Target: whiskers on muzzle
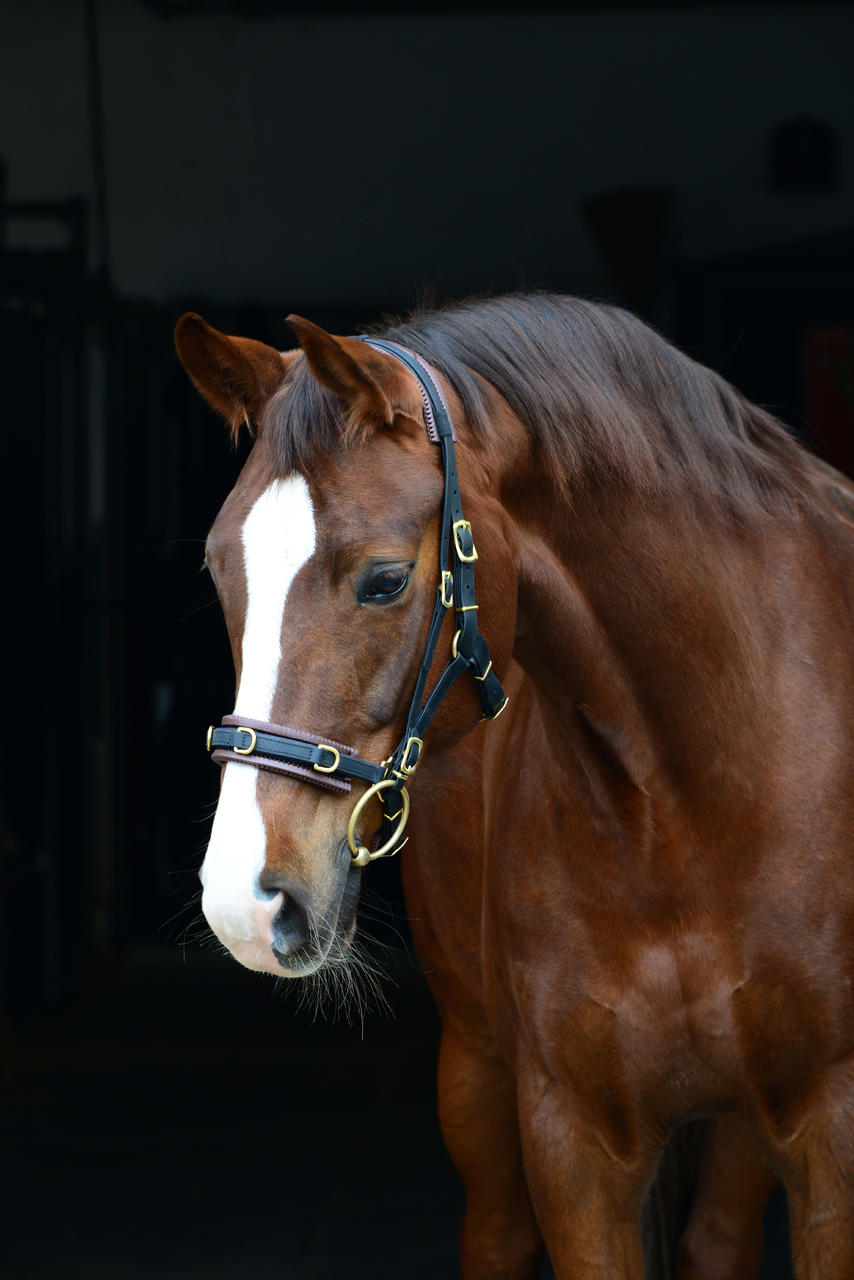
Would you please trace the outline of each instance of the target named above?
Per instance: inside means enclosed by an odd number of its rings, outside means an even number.
[[[277,979],[277,989],[294,994],[298,1001],[298,1008],[310,1011],[314,1020],[322,1017],[332,1021],[343,1020],[352,1025],[358,1022],[364,1029],[364,1018],[371,1012],[393,1017],[393,1011],[383,988],[383,983],[391,980],[378,964],[375,956],[376,942],[352,932],[349,938],[342,938],[334,931],[325,956],[316,970],[303,976]],[[321,936],[329,939],[330,921],[321,919],[314,922],[318,944]]]
[[[314,1018],[343,1019],[350,1023],[363,1022],[368,1013],[392,1014],[383,986],[386,975],[377,960],[377,953],[393,950],[377,939],[357,933],[357,909],[360,897],[361,873],[348,865],[338,892],[324,906],[298,882],[282,872],[262,872],[257,879],[247,915],[229,915],[228,905],[206,913],[211,928],[208,940],[219,943],[245,967],[274,976],[278,992],[294,994],[300,1008],[309,1009]]]

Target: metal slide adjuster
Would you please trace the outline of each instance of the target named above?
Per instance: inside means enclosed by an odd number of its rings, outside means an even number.
[[[257,742],[257,736],[255,730],[249,727],[240,726],[236,729],[238,733],[245,733],[250,735],[250,744],[246,747],[240,747],[236,745],[232,748],[236,754],[243,755],[251,755],[255,750]]]
[[[347,841],[352,857],[352,864],[359,867],[366,866],[369,862],[383,857],[392,856],[400,848],[399,839],[407,824],[410,807],[409,797],[405,788],[399,788],[395,779],[386,779],[372,785],[358,801],[351,814],[347,831]],[[399,815],[400,819],[391,837],[374,852],[356,842],[356,824],[367,802],[390,788],[398,788],[402,806]]]
[[[400,764],[400,771],[407,777],[414,773],[419,763],[423,749],[423,743],[422,739],[416,736],[412,736],[408,739]],[[410,764],[410,751],[415,751],[414,758]]]
[[[318,745],[317,750],[330,753],[332,757],[332,763],[329,765],[323,765],[319,761],[313,764],[313,769],[318,772],[330,774],[336,772],[340,765],[340,752],[334,747],[323,743]]]
[[[453,604],[454,600],[453,593],[453,575],[451,571],[447,570],[443,570],[441,579],[440,592],[442,606],[446,609],[450,608]]]
[[[491,724],[493,720],[497,720],[501,713],[507,705],[510,700],[507,696],[505,698],[501,705],[496,712],[494,716],[481,716],[477,724]]]

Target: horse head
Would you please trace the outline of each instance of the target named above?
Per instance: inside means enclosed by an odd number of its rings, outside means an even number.
[[[439,565],[444,486],[440,453],[425,431],[425,413],[419,381],[399,359],[360,340],[334,337],[306,320],[290,317],[302,349],[282,353],[252,340],[225,336],[191,313],[176,325],[177,351],[195,386],[237,435],[244,421],[255,437],[251,452],[206,541],[206,559],[225,617],[237,680],[234,714],[226,722],[244,730],[218,758],[223,764],[220,796],[202,872],[204,914],[217,936],[242,965],[279,976],[306,976],[345,955],[353,936],[362,867],[354,864],[351,816],[366,782],[329,776],[341,751],[370,762],[387,762],[407,725],[410,705],[430,633],[439,625],[437,650],[424,686],[429,692],[445,666],[454,633],[453,609],[436,622],[435,601],[449,589]],[[459,438],[459,482],[481,551],[477,609],[480,631],[488,636],[496,673],[504,672],[513,648],[515,620],[514,561],[489,460],[474,444],[466,418],[450,387],[444,387]],[[445,750],[468,732],[485,714],[473,680],[458,680],[436,713],[427,751]],[[275,761],[241,760],[241,743],[284,727],[306,743],[322,744],[312,770]],[[359,807],[356,841],[366,858],[384,820],[381,794]]]

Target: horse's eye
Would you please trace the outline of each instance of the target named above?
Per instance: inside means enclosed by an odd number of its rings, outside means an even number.
[[[390,566],[380,566],[372,570],[360,585],[357,591],[357,597],[360,603],[385,603],[399,596],[407,586],[412,566],[392,565]]]

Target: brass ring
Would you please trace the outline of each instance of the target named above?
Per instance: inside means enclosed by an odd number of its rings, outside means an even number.
[[[385,779],[374,784],[361,796],[353,810],[348,825],[347,840],[352,856],[353,865],[361,867],[378,858],[389,856],[397,850],[398,842],[407,824],[410,806],[409,796],[405,788],[399,788],[402,805],[400,820],[389,840],[375,851],[370,851],[365,846],[356,844],[355,831],[357,822],[367,802],[391,787],[398,788],[394,779]]]

